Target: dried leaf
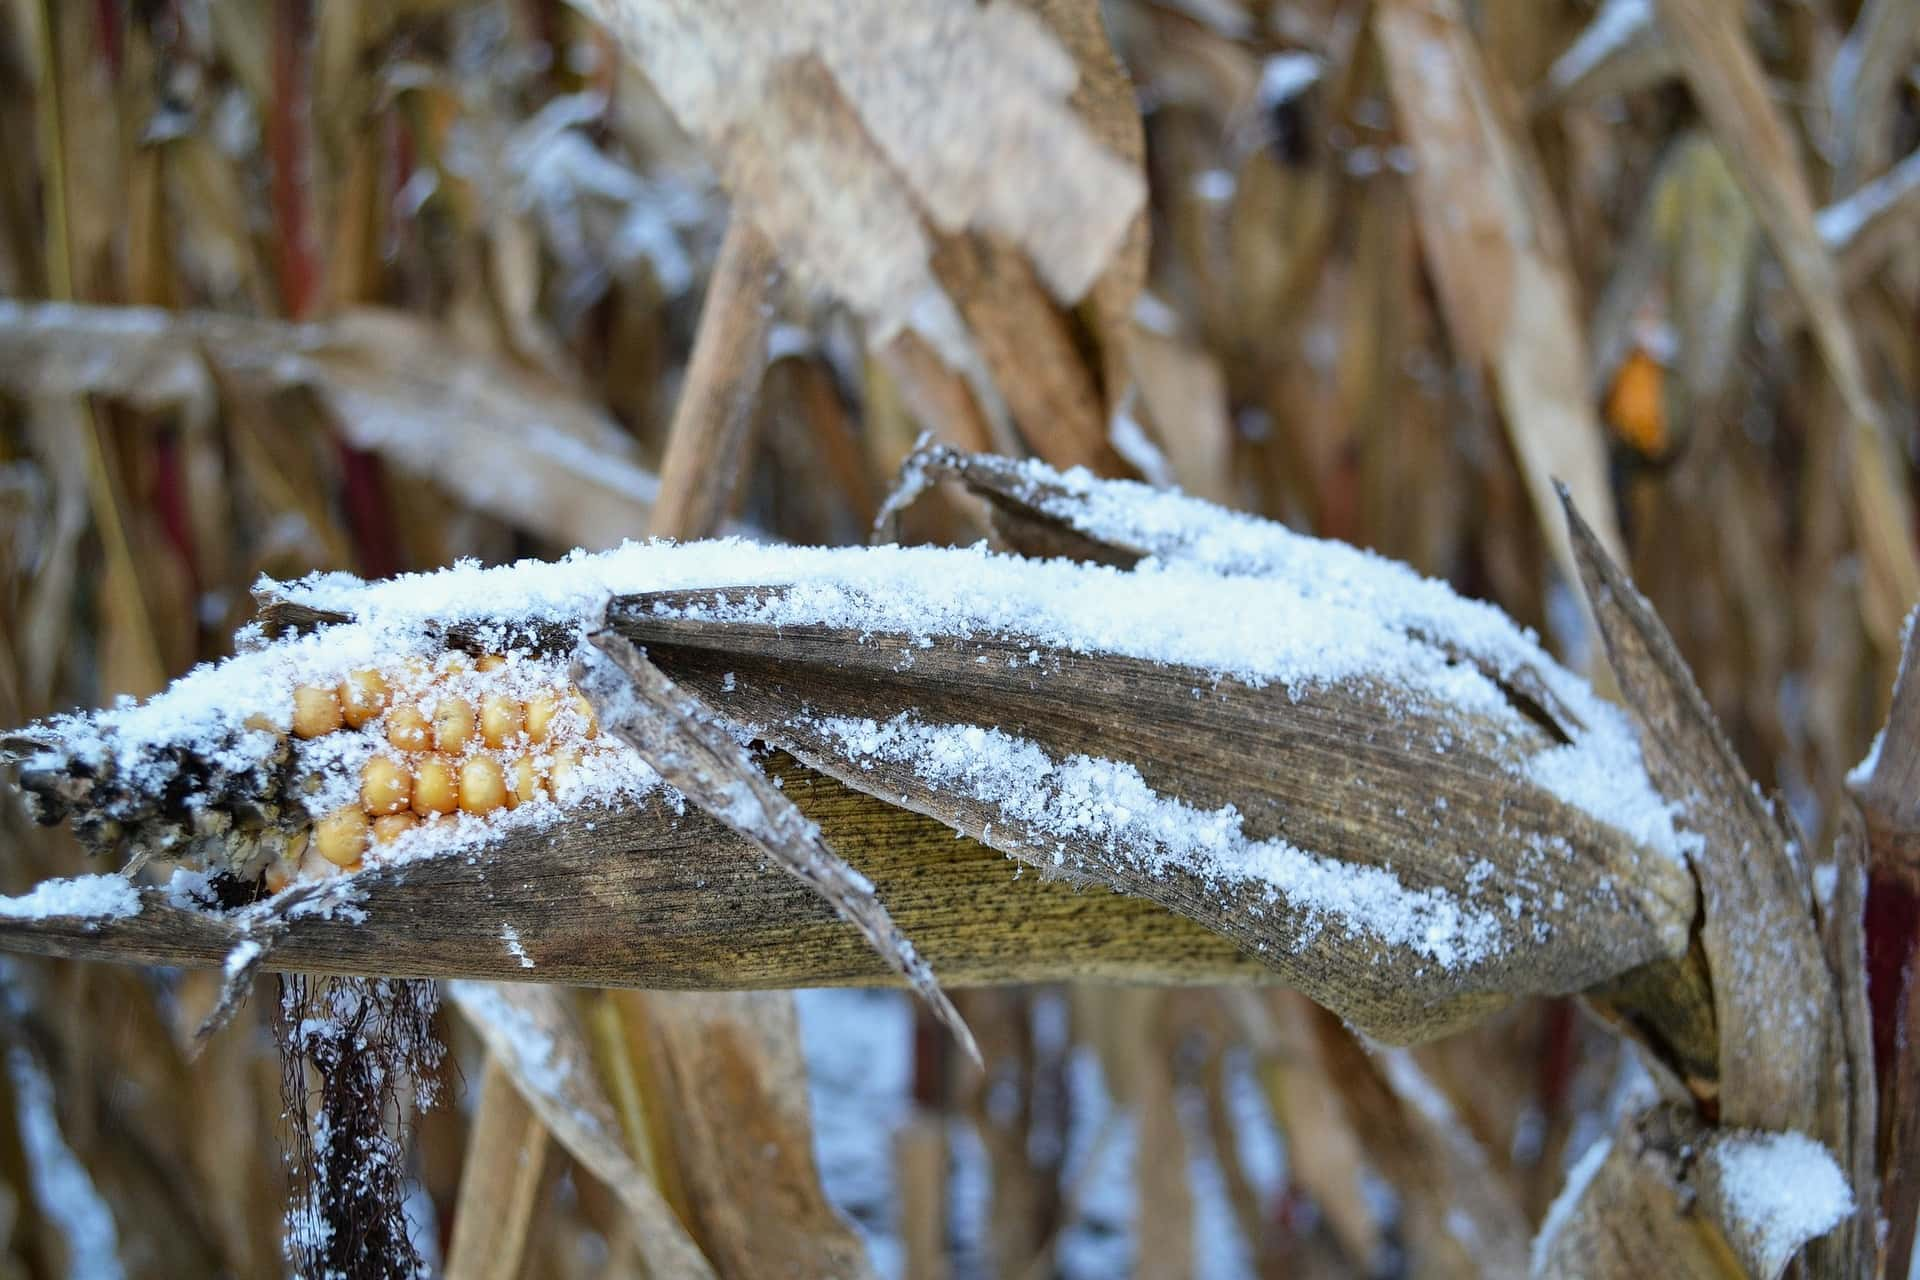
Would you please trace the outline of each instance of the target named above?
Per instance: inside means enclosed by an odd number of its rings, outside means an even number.
[[[451,996],[535,1113],[571,1156],[617,1195],[638,1228],[634,1238],[651,1275],[711,1278],[716,1273],[623,1145],[616,1113],[594,1075],[590,1052],[559,991],[535,986],[456,982],[449,988]]]
[[[577,657],[573,677],[596,708],[602,724],[633,747],[681,794],[768,854],[778,864],[822,896],[928,1004],[978,1064],[981,1057],[969,1031],[940,988],[937,979],[876,898],[871,883],[846,863],[825,841],[820,830],[768,778],[700,697],[682,690],[626,639],[610,632],[598,632],[589,637],[606,662],[589,665]]]
[[[659,1061],[655,1064],[677,1105],[666,1118],[693,1216],[689,1227],[719,1271],[726,1276],[776,1276],[796,1273],[872,1280],[864,1246],[826,1200],[815,1166],[806,1077],[792,1001],[783,993],[678,993],[670,1000],[648,999],[648,1010]],[[742,1149],[758,1154],[751,1162],[737,1158]]]
[[[483,1072],[463,1169],[445,1270],[448,1280],[514,1280],[525,1264],[528,1231],[546,1180],[550,1139],[545,1126],[497,1058],[489,1056]]]
[[[1868,384],[1865,364],[1845,312],[1834,268],[1817,228],[1811,196],[1793,138],[1767,88],[1759,63],[1746,38],[1740,9],[1714,0],[1653,0],[1663,28],[1679,52],[1687,82],[1746,191],[1810,323],[1816,343],[1851,420],[1846,435],[1855,535],[1865,563],[1867,588],[1863,597],[1869,632],[1886,653],[1897,650],[1899,617],[1920,594],[1920,559],[1912,546],[1910,498],[1903,483],[1895,483],[1886,424]],[[1582,508],[1594,510],[1590,499],[1581,498]]]
[[[1839,1031],[1822,950],[1814,928],[1803,849],[1793,848],[1782,823],[1734,754],[1663,627],[1645,601],[1611,562],[1568,498],[1567,513],[1587,592],[1623,693],[1635,714],[1655,784],[1686,811],[1706,845],[1692,860],[1704,899],[1702,933],[1714,984],[1716,1021],[1721,1042],[1720,1114],[1728,1124],[1831,1135],[1825,1114]],[[1763,1054],[1749,1048],[1762,1042],[1773,1047]]]
[[[1491,367],[1505,424],[1536,512],[1562,573],[1570,582],[1578,576],[1556,507],[1554,483],[1565,483],[1595,519],[1602,543],[1617,555],[1622,543],[1614,521],[1602,436],[1589,391],[1591,379],[1565,233],[1525,140],[1509,123],[1493,73],[1480,56],[1456,1],[1394,0],[1378,7],[1374,20],[1395,104],[1417,163],[1412,185],[1417,222],[1429,269],[1434,275],[1453,342],[1465,361]]]
[[[608,622],[712,706],[849,786],[924,813],[1043,870],[1066,870],[1151,899],[1239,939],[1298,987],[1375,1034],[1400,1040],[1426,1038],[1524,992],[1577,991],[1680,945],[1692,907],[1685,874],[1515,776],[1512,734],[1539,750],[1552,742],[1537,729],[1499,728],[1386,687],[1260,688],[1183,667],[1051,650],[1018,640],[949,639],[661,617],[710,602],[706,593],[673,593],[615,602]],[[1128,842],[1115,847],[1095,823],[1082,835],[1052,828],[989,771],[926,775],[915,765],[947,748],[919,737],[984,724],[1058,770],[1081,758],[1136,769],[1150,791],[1225,814],[1253,840],[1280,834],[1326,862],[1306,879],[1392,864],[1381,916],[1323,913],[1313,892],[1289,902],[1287,882],[1213,885],[1202,871],[1152,859]],[[1531,863],[1554,838],[1585,850],[1554,874],[1552,903],[1533,897]],[[1506,938],[1507,894],[1544,927]],[[1083,800],[1096,812],[1130,802],[1094,788]],[[979,728],[979,753],[1001,749]]]
[[[504,840],[478,865],[462,854],[364,870],[350,880],[326,881],[334,897],[360,912],[296,914],[263,963],[265,970],[541,981],[596,986],[723,990],[897,982],[888,965],[811,890],[793,878],[764,872],[757,847],[698,810],[680,814],[661,801],[618,812],[588,810],[553,831]],[[1090,979],[1186,984],[1270,982],[1271,970],[1214,931],[1139,898],[1078,893],[1069,884],[1013,876],[1002,854],[962,839],[939,822],[892,807],[779,759],[767,764],[835,847],[855,859],[929,965],[955,986]],[[174,902],[164,889],[143,890],[139,914],[117,919],[0,917],[0,948],[147,964],[217,967],[244,937],[242,921]],[[534,965],[530,970],[504,940],[510,931]]]
[[[455,345],[429,325],[397,312],[351,311],[319,324],[297,326],[209,313],[169,313],[139,308],[71,307],[0,300],[0,386],[21,396],[96,394],[125,400],[144,409],[179,409],[193,417],[210,416],[220,382],[209,376],[207,361],[217,364],[221,377],[252,393],[298,385],[317,393],[351,444],[373,450],[478,506],[569,546],[607,547],[640,532],[658,484],[638,463],[633,443],[596,409],[534,375],[510,372]]]

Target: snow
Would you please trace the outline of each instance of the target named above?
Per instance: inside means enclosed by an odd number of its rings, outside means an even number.
[[[1873,738],[1866,756],[1850,770],[1846,776],[1846,781],[1849,786],[1855,788],[1866,787],[1878,770],[1885,736],[1884,727]]]
[[[1611,1138],[1602,1138],[1593,1142],[1568,1170],[1566,1182],[1549,1207],[1532,1245],[1531,1269],[1536,1275],[1543,1271],[1557,1239],[1570,1220],[1580,1200],[1610,1152],[1612,1144]]]
[[[1915,188],[1920,185],[1920,156],[1909,155],[1886,173],[1862,186],[1842,200],[1819,210],[1816,219],[1818,232],[1829,252],[1837,254],[1845,250],[1864,228],[1901,202],[1912,197]],[[1836,59],[1836,73],[1840,65]]]
[[[1317,55],[1302,51],[1288,51],[1271,56],[1263,64],[1257,93],[1261,107],[1269,111],[1296,98],[1320,81],[1325,65]]]
[[[1767,1275],[1776,1275],[1801,1245],[1833,1229],[1854,1210],[1854,1198],[1843,1175],[1826,1148],[1801,1133],[1742,1133],[1717,1134],[1707,1153],[1717,1175],[1728,1226],[1748,1237]]]
[[[1323,859],[1278,839],[1255,840],[1244,835],[1240,813],[1231,806],[1205,811],[1153,791],[1134,765],[1084,754],[1056,760],[1031,741],[978,725],[930,723],[903,712],[884,723],[848,717],[817,717],[809,724],[837,743],[857,763],[872,760],[910,766],[922,780],[997,807],[998,848],[1023,838],[1028,848],[1052,849],[1055,865],[1067,864],[1066,842],[1097,846],[1157,879],[1175,871],[1193,874],[1224,890],[1253,885],[1306,915],[1310,930],[1322,925],[1369,934],[1450,967],[1473,965],[1500,952],[1502,922],[1492,913],[1471,910],[1442,890],[1410,890],[1389,871]]]
[[[815,1158],[824,1191],[860,1232],[879,1275],[893,1277],[903,1274],[905,1261],[899,1219],[898,1187],[894,1165],[896,1134],[910,1116],[914,1007],[904,991],[823,989],[795,992],[813,1120]]]
[[[141,903],[137,890],[125,876],[109,874],[82,876],[43,882],[23,896],[0,898],[0,917],[15,919],[42,919],[60,917],[115,919],[130,917],[140,913]]]
[[[223,961],[223,975],[230,982],[240,976],[261,954],[263,947],[258,940],[246,938],[235,944]]]
[[[522,968],[531,969],[536,967],[535,962],[523,946],[517,929],[511,924],[503,923],[501,930],[502,941],[509,954],[516,958]]]

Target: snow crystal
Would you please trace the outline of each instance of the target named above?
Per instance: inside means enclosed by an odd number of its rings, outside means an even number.
[[[1716,1170],[1729,1227],[1748,1236],[1771,1275],[1777,1273],[1801,1245],[1830,1231],[1854,1210],[1854,1200],[1846,1180],[1826,1148],[1801,1133],[1738,1133],[1718,1136],[1707,1153]]]
[[[1223,887],[1258,886],[1278,895],[1307,916],[1310,927],[1324,920],[1414,950],[1448,968],[1471,965],[1497,955],[1503,943],[1497,916],[1467,907],[1440,889],[1410,890],[1390,871],[1318,857],[1277,839],[1253,840],[1245,834],[1240,813],[1232,806],[1205,811],[1154,791],[1132,764],[1082,754],[1056,761],[1034,742],[979,725],[928,723],[907,712],[885,722],[843,717],[816,718],[808,724],[836,741],[856,762],[869,758],[909,766],[928,783],[961,791],[996,807],[1010,825],[1025,830],[1028,846],[1054,850],[1055,863],[1064,863],[1063,841],[1089,844],[1126,859],[1153,878],[1184,871]]]
[[[138,915],[142,909],[139,893],[125,876],[106,874],[45,881],[23,896],[0,898],[0,917],[16,919],[40,919],[56,917],[75,917],[97,919],[116,919]]]
[[[508,952],[517,959],[521,967],[529,969],[536,967],[533,959],[523,946],[517,929],[512,924],[503,923],[501,927],[501,938]]]
[[[225,958],[223,965],[224,976],[230,982],[244,972],[261,954],[263,947],[258,940],[247,938],[235,944]]]
[[[1590,1144],[1568,1171],[1565,1184],[1548,1209],[1532,1245],[1531,1270],[1535,1275],[1541,1273],[1557,1239],[1570,1220],[1578,1203],[1611,1151],[1612,1138],[1602,1138]]]

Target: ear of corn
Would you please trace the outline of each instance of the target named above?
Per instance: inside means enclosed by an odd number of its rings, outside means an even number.
[[[592,709],[566,678],[563,660],[533,652],[489,653],[474,659],[458,651],[343,671],[334,682],[300,682],[279,706],[253,710],[235,741],[199,754],[177,744],[157,750],[165,759],[145,762],[138,785],[111,753],[41,751],[21,774],[37,820],[48,826],[70,818],[77,834],[96,853],[136,858],[163,857],[264,882],[269,892],[407,851],[409,839],[462,818],[484,821],[563,796],[580,765],[627,749],[599,737]],[[152,785],[156,767],[167,785]]]

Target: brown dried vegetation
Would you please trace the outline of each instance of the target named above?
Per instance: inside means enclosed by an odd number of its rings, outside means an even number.
[[[670,826],[596,813],[541,839],[392,872],[373,854],[417,822],[511,807],[555,781],[506,746],[569,722],[570,689],[508,701],[396,698],[404,673],[371,670],[287,708],[293,735],[381,734],[359,803],[284,838],[269,887],[359,866],[375,925],[282,911],[257,936],[154,888],[124,921],[0,920],[0,948],[166,968],[9,957],[0,1023],[0,1277],[56,1277],[96,1245],[44,1188],[50,1119],[111,1214],[126,1275],[278,1274],[288,1190],[338,1226],[300,1264],[399,1275],[417,1246],[456,1276],[867,1274],[869,1256],[821,1182],[792,987],[899,982],[865,938],[908,937],[926,964],[904,973],[962,1035],[913,1035],[884,1220],[906,1276],[1083,1274],[1090,1175],[1119,1122],[1083,1132],[1089,1061],[1136,1127],[1134,1263],[1142,1275],[1188,1272],[1200,1224],[1188,1157],[1212,1165],[1245,1269],[1263,1275],[1903,1275],[1920,1206],[1920,982],[1920,677],[1900,626],[1920,591],[1912,497],[1920,381],[1920,101],[1914,4],[1389,0],[1047,0],[760,5],[674,0],[21,2],[1,11],[0,205],[0,727],[158,689],[259,615],[269,633],[328,622],[248,594],[259,575],[395,571],[745,528],[804,544],[862,542],[920,433],[927,497],[884,514],[897,535],[1132,565],[1154,546],[1094,535],[1034,503],[996,453],[1152,480],[1400,558],[1531,625],[1631,709],[1653,779],[1707,844],[1693,865],[1618,879],[1633,850],[1574,814],[1540,811],[1627,894],[1474,989],[1398,970],[1333,936],[1271,964],[1246,913],[1103,868],[1106,890],[1014,871],[965,804],[902,776],[861,779],[791,713],[807,698],[860,714],[945,700],[1075,745],[1110,735],[1171,790],[1284,805],[1331,856],[1461,875],[1457,845],[1496,847],[1511,780],[1483,760],[1342,754],[1381,710],[1363,696],[1190,702],[1180,673],[1069,663],[1067,709],[1025,702],[954,644],[903,677],[839,638],[653,620],[641,599],[614,602],[606,636],[661,717],[608,729],[653,754],[690,751],[687,815]],[[1754,1235],[1704,1154],[1743,1131],[1808,1134],[1836,1159],[1860,1209],[1802,1252]],[[1476,795],[1445,840],[1412,842],[1359,800],[1443,769]],[[0,799],[0,888],[107,869]],[[756,765],[700,717],[723,677],[780,750]],[[1572,1159],[1603,1128],[1615,1142],[1536,1252],[1527,1247]],[[368,1054],[302,1028],[316,1001],[390,1022]],[[764,823],[722,821],[712,788],[750,774]],[[984,1221],[954,1220],[958,1160],[987,1174]],[[1284,1137],[1287,1171],[1276,1185],[1248,1158],[1247,1127]],[[394,1160],[419,1181],[424,1246],[405,1243]],[[315,1139],[313,1097],[383,1172]],[[135,852],[119,819],[75,826],[88,844]],[[465,1081],[473,1110],[416,1104]]]

